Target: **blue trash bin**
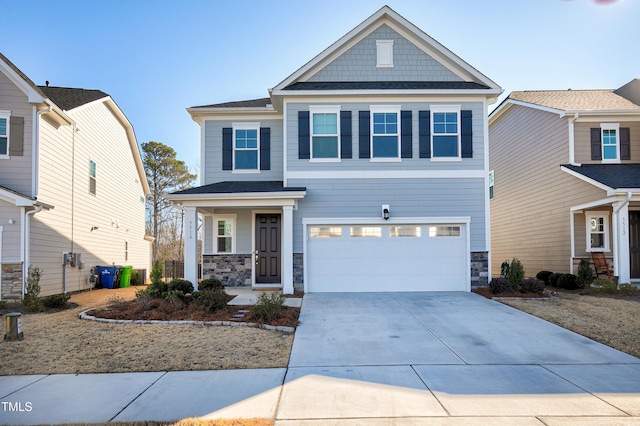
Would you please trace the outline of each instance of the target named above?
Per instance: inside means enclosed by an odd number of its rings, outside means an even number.
[[[97,266],[98,274],[100,278],[100,282],[104,288],[112,289],[118,287],[115,280],[117,272],[117,268],[114,266]]]

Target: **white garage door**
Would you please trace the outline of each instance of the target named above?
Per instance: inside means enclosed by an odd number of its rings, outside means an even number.
[[[467,291],[469,262],[465,224],[401,225],[307,225],[306,286],[307,292],[456,291]]]

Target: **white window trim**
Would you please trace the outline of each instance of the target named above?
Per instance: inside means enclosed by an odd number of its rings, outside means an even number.
[[[369,109],[370,111],[370,162],[402,162],[401,153],[401,105],[371,105]],[[397,116],[397,157],[374,157],[374,148],[373,144],[374,136],[374,121],[373,117],[374,113],[395,113]]]
[[[621,163],[620,148],[620,123],[600,123],[601,143],[601,149],[602,163]],[[605,159],[604,150],[604,130],[616,130],[616,159]]]
[[[461,105],[430,105],[430,131],[431,157],[430,161],[438,162],[439,161],[462,161],[461,152]],[[436,157],[434,153],[433,143],[433,139],[436,135],[434,131],[434,113],[450,113],[453,112],[457,113],[458,119],[458,124],[457,141],[458,145],[457,149],[458,155],[449,157]]]
[[[88,172],[89,178],[90,183],[92,178],[95,182],[95,192],[91,192],[91,185],[89,185],[88,192],[90,195],[97,196],[97,161],[91,158],[89,158],[89,168]],[[91,171],[91,163],[95,164],[95,176],[92,176]]]
[[[377,59],[376,66],[378,68],[394,68],[393,59],[393,50],[394,40],[376,40],[376,54]]]
[[[260,122],[248,122],[246,123],[232,123],[232,173],[260,173]],[[236,130],[257,130],[257,165],[256,169],[236,169]],[[252,149],[239,149],[242,150],[254,150]]]
[[[236,254],[236,230],[237,214],[228,214],[226,215],[213,215],[212,218],[213,222],[212,226],[213,230],[213,241],[212,254]],[[232,245],[231,252],[219,252],[217,238],[218,240],[218,221],[222,221],[230,221],[232,226],[231,233]]]
[[[610,252],[610,246],[609,242],[610,238],[610,213],[607,211],[590,211],[585,214],[586,219],[585,223],[586,231],[586,252]],[[604,248],[592,248],[591,245],[590,220],[593,218],[604,218]]]
[[[340,136],[341,132],[340,123],[340,115],[341,107],[338,105],[316,105],[314,106],[309,106],[310,120],[310,158],[309,162],[341,162],[341,140]],[[337,150],[338,156],[335,158],[313,158],[313,116],[315,113],[326,114],[335,113],[337,121]],[[321,136],[327,136],[326,134]]]
[[[10,158],[9,154],[10,150],[10,125],[11,111],[1,110],[0,111],[0,118],[6,119],[7,122],[6,125],[7,150],[6,154],[0,154],[0,159],[8,159]]]
[[[494,199],[495,197],[495,173],[492,169],[489,173],[488,181],[489,189],[489,199]]]

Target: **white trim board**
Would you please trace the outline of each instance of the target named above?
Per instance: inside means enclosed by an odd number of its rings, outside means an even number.
[[[414,178],[419,179],[443,179],[462,178],[485,179],[485,174],[484,170],[346,170],[324,171],[294,171],[288,170],[287,177],[288,180],[295,179],[410,179]]]

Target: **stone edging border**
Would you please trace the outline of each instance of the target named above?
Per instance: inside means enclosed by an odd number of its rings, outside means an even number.
[[[525,300],[530,301],[528,300],[541,301],[546,301],[557,300],[560,298],[556,296],[549,296],[551,297],[537,298],[528,298],[508,297],[495,297],[490,300],[494,300],[499,301],[505,300],[503,301],[520,300]]]
[[[229,326],[252,327],[257,327],[268,330],[273,330],[288,333],[295,333],[295,327],[283,326],[274,326],[266,324],[258,325],[260,324],[255,323],[228,321],[197,321],[183,320],[173,321],[151,320],[126,320],[99,318],[94,316],[88,315],[87,312],[100,308],[97,308],[91,308],[79,313],[79,318],[82,320],[88,320],[102,323],[121,324],[158,324],[181,325],[217,326]]]

